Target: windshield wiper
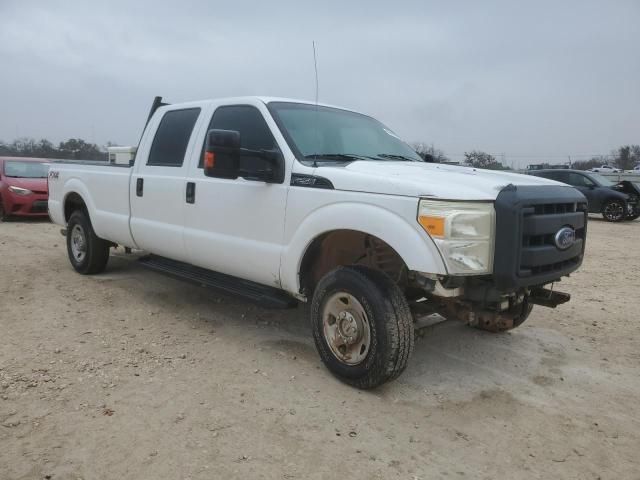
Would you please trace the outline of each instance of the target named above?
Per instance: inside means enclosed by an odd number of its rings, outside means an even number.
[[[401,155],[391,154],[381,153],[383,154],[377,154],[377,156],[382,158],[395,160],[404,161],[408,161],[415,162],[419,160],[413,159],[413,158]]]
[[[373,157],[368,157],[361,155],[354,154],[332,153],[325,153],[323,154],[313,154],[305,155],[305,159],[309,159],[314,161],[314,166],[317,161],[347,161],[347,162],[366,159],[370,159]]]

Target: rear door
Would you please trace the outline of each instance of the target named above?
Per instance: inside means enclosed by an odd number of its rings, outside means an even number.
[[[587,199],[588,203],[588,207],[591,212],[598,212],[601,208],[601,203],[598,188],[594,182],[584,174],[573,172],[568,172],[568,179],[566,183],[581,191]]]
[[[185,182],[188,166],[187,158],[194,147],[193,132],[201,111],[200,107],[165,110],[162,115],[155,115],[148,127],[150,132],[155,131],[155,135],[150,135],[143,140],[136,162],[130,185],[131,213],[130,225],[132,234],[138,247],[155,254],[178,260],[185,261],[186,257],[183,237],[185,208]]]

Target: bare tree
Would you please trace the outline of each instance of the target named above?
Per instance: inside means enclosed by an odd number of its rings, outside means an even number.
[[[49,158],[71,159],[92,160],[106,160],[106,152],[96,145],[85,141],[81,139],[70,139],[64,142],[60,142],[58,146],[45,139],[37,140],[30,138],[19,138],[10,143],[0,142],[0,155],[7,156],[26,157]]]
[[[446,155],[443,150],[435,148],[432,143],[430,146],[423,143],[414,143],[412,146],[418,154],[426,161],[431,162],[440,163],[444,163],[449,161],[449,159]]]
[[[500,162],[498,162],[494,156],[485,152],[473,150],[473,151],[464,153],[465,159],[465,164],[472,167],[485,169],[498,170],[507,170],[511,168],[505,166]]]
[[[618,148],[618,150],[611,153],[613,154],[615,159],[615,165],[619,168],[623,170],[629,170],[633,169],[636,165],[640,163],[640,145],[626,145]]]
[[[588,170],[592,168],[599,167],[603,165],[608,163],[607,157],[603,156],[598,156],[592,158],[588,160],[575,161],[571,163],[571,168],[579,170]]]

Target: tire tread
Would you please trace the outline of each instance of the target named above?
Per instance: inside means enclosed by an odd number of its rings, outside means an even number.
[[[401,290],[395,282],[383,272],[362,266],[353,265],[339,267],[328,274],[321,280],[315,292],[310,311],[314,331],[314,335],[322,360],[339,379],[353,386],[363,389],[370,389],[397,378],[405,369],[414,347],[413,319],[406,300]],[[383,325],[385,335],[388,343],[386,352],[378,352],[384,357],[384,364],[380,365],[376,361],[366,374],[358,378],[345,377],[332,370],[330,363],[325,356],[333,354],[325,351],[319,339],[322,335],[320,321],[315,315],[320,315],[319,308],[320,303],[328,284],[334,282],[346,273],[350,275],[355,274],[367,284],[367,290],[372,289],[372,296],[382,300],[387,321]],[[380,328],[379,323],[376,328]]]
[[[77,223],[85,230],[86,240],[88,245],[87,254],[87,261],[81,265],[73,262],[69,244],[70,239],[67,239],[67,246],[69,258],[75,270],[79,273],[86,275],[91,275],[101,273],[105,269],[109,259],[110,244],[96,235],[91,224],[88,214],[82,210],[76,210],[71,215],[68,222],[68,235],[70,235],[73,225]]]

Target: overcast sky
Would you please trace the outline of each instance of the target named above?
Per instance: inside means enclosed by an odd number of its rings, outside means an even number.
[[[608,152],[621,144],[640,143],[640,1],[506,1],[502,2],[351,1],[194,1],[166,2],[145,0],[135,1],[24,1],[0,0],[0,140],[10,141],[17,136],[42,137],[55,141],[78,136],[102,145],[109,140],[122,144],[136,144],[153,96],[161,95],[171,103],[206,98],[254,94],[314,99],[313,40],[317,43],[321,101],[359,110],[379,118],[407,141],[432,143],[455,159],[473,148],[504,155],[508,164],[523,165],[535,160],[565,161],[568,154],[577,159]]]

